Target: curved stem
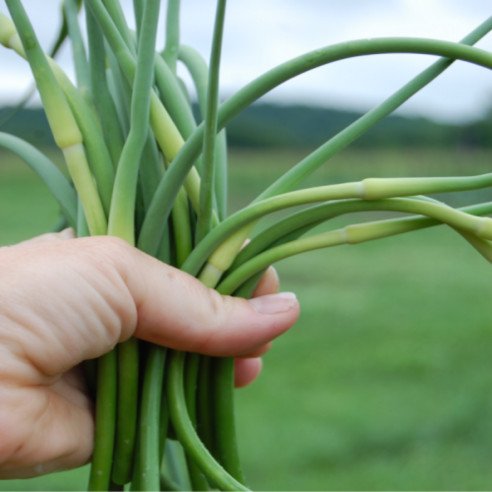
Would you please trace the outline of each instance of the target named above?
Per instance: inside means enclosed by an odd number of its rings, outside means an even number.
[[[198,103],[202,119],[203,119],[206,113],[207,95],[209,72],[208,66],[202,56],[193,48],[187,45],[181,44],[179,47],[178,58],[185,66],[190,73],[197,93]]]
[[[179,438],[186,451],[194,460],[208,478],[222,490],[231,491],[235,491],[240,490],[245,491],[249,490],[228,474],[214,459],[199,439],[188,415],[183,385],[183,374],[185,353],[174,350],[171,356],[167,383],[168,397],[170,409],[170,414],[174,428]]]
[[[98,129],[98,122],[93,112],[77,89],[63,71],[52,58],[46,58],[56,80],[64,94],[66,99],[54,99],[53,105],[61,104],[61,109],[67,102],[77,125],[77,130],[72,126],[73,122],[69,119],[65,121],[64,110],[61,111],[62,123],[51,130],[58,134],[65,133],[65,137],[59,141],[68,148],[70,141],[74,142],[80,140],[77,131],[81,134],[97,184],[100,198],[104,210],[108,215],[110,205],[114,176],[114,171],[112,167],[110,157],[104,141]],[[96,197],[97,192],[91,183],[87,188],[78,192],[82,195],[89,194],[94,198],[83,197],[86,205],[93,199],[99,201]],[[11,47],[22,57],[26,57],[23,47],[17,43],[13,43]],[[11,32],[15,32],[15,28],[9,19],[0,13],[0,23],[12,24]],[[86,163],[78,163],[78,167],[85,167]],[[66,129],[61,128],[63,123],[67,125]],[[67,139],[69,130],[72,135]],[[40,66],[41,60],[35,62]],[[96,219],[101,221],[102,217]]]
[[[9,150],[17,155],[38,174],[49,189],[58,202],[71,227],[76,229],[77,219],[77,197],[75,192],[67,180],[55,164],[43,154],[33,146],[21,139],[12,135],[6,133],[0,132],[0,146]]]
[[[263,231],[255,237],[239,252],[231,266],[229,272],[234,270],[250,259],[269,248],[298,238],[313,228],[322,223],[344,214],[368,211],[381,211],[381,201],[368,201],[356,200],[343,200],[326,203],[305,209],[289,216]],[[460,211],[473,215],[487,215],[492,212],[492,202],[460,208]],[[425,223],[432,219],[422,218],[418,218]],[[392,199],[388,199],[383,203],[391,203]],[[415,200],[421,197],[411,197]],[[434,204],[438,202],[433,200]]]
[[[299,253],[327,247],[345,244],[353,244],[390,236],[438,224],[430,222],[422,222],[419,218],[412,217],[403,219],[393,219],[347,226],[342,229],[289,242],[268,250],[251,259],[235,270],[216,288],[221,294],[231,294],[246,280],[272,263]],[[492,219],[474,217],[445,205],[425,201],[405,199],[393,199],[380,201],[381,210],[389,210],[407,213],[417,213],[447,224],[455,228],[462,229],[466,232],[478,234],[482,232],[481,223],[486,220],[492,223]],[[492,239],[492,233],[487,232],[487,239]]]
[[[246,86],[220,106],[218,118],[218,131],[222,128],[244,109],[260,97],[287,80],[319,66],[344,58],[386,52],[410,52],[410,45],[418,53],[430,53],[431,46],[433,54],[447,56],[458,59],[463,59],[464,51],[477,61],[482,60],[487,67],[492,60],[492,56],[483,51],[462,44],[404,38],[387,38],[381,39],[364,40],[336,45],[315,51],[289,61],[271,70]],[[157,248],[158,238],[161,233],[175,197],[175,190],[181,186],[193,164],[200,154],[203,135],[203,123],[188,140],[177,156],[159,187],[142,229],[141,248],[150,254]],[[448,67],[454,60],[441,60],[425,71],[377,108],[366,120],[357,122],[342,138],[329,148],[328,155],[332,155],[359,136],[399,106]],[[292,188],[319,167],[327,158],[324,151],[320,151],[317,160],[302,166],[291,173],[287,173],[269,194],[279,193]],[[474,43],[492,28],[492,17],[465,38],[464,42]]]
[[[101,201],[90,171],[82,144],[83,138],[72,112],[43,52],[30,22],[22,5],[19,0],[8,0],[7,4],[15,24],[1,14],[0,24],[9,30],[10,37],[6,42],[2,37],[2,42],[23,56],[27,58],[32,70],[55,141],[64,154],[71,175],[82,202],[89,227],[92,235],[106,234],[107,224]]]
[[[198,273],[204,262],[223,240],[245,225],[271,212],[294,206],[322,201],[356,198],[363,196],[363,190],[360,183],[354,182],[307,189],[284,194],[257,202],[231,216],[211,231],[195,249],[183,266],[184,270],[194,275]],[[228,263],[215,267],[220,271],[224,271],[232,261],[233,257]],[[481,219],[485,221],[492,219]]]

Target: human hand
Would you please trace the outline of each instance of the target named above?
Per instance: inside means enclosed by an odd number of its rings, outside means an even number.
[[[248,385],[261,370],[260,356],[268,350],[269,342],[295,324],[300,307],[292,294],[271,295],[278,289],[278,280],[273,270],[269,270],[255,291],[256,299],[251,301],[219,295],[192,277],[158,261],[115,238],[97,237],[72,240],[73,232],[67,230],[57,234],[50,234],[10,247],[0,249],[0,478],[24,478],[79,466],[90,460],[93,446],[93,411],[79,363],[103,355],[116,345],[132,336],[172,348],[217,356],[240,356],[236,361],[236,386]]]

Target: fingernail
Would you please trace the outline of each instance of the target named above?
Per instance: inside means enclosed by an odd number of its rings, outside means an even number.
[[[262,314],[278,314],[289,310],[298,302],[295,294],[291,292],[283,292],[276,294],[268,295],[255,298],[249,300],[254,310]]]

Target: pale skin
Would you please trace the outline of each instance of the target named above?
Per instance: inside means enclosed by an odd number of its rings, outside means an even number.
[[[93,447],[93,405],[87,393],[80,362],[98,357],[132,336],[171,348],[218,356],[236,356],[235,384],[238,388],[253,382],[261,370],[261,356],[269,349],[271,341],[292,326],[298,318],[299,306],[293,293],[278,294],[278,279],[274,269],[269,269],[258,286],[252,301],[220,295],[190,276],[142,253],[116,238],[102,237],[74,239],[71,229],[57,234],[48,234],[11,247],[0,248],[0,478],[24,478],[83,465],[90,460]]]

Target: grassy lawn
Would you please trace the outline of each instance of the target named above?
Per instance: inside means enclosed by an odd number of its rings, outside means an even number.
[[[238,438],[250,487],[263,490],[490,490],[492,450],[492,283],[491,266],[452,231],[441,227],[376,242],[315,252],[277,264],[283,289],[297,292],[303,310],[297,326],[274,344],[274,348],[265,358],[265,370],[256,384],[237,393]],[[308,181],[311,186],[372,176],[397,175],[479,174],[490,168],[490,154],[419,151],[345,152]],[[0,155],[0,244],[7,245],[47,230],[57,219],[57,207],[39,180],[22,165],[4,154]],[[235,152],[231,157],[231,209],[243,205],[303,155],[290,152]],[[86,469],[26,481],[0,481],[1,490],[77,490],[86,488]],[[480,200],[492,200],[491,192],[475,192],[464,199],[450,198],[457,205]],[[330,228],[366,217],[338,219]]]

